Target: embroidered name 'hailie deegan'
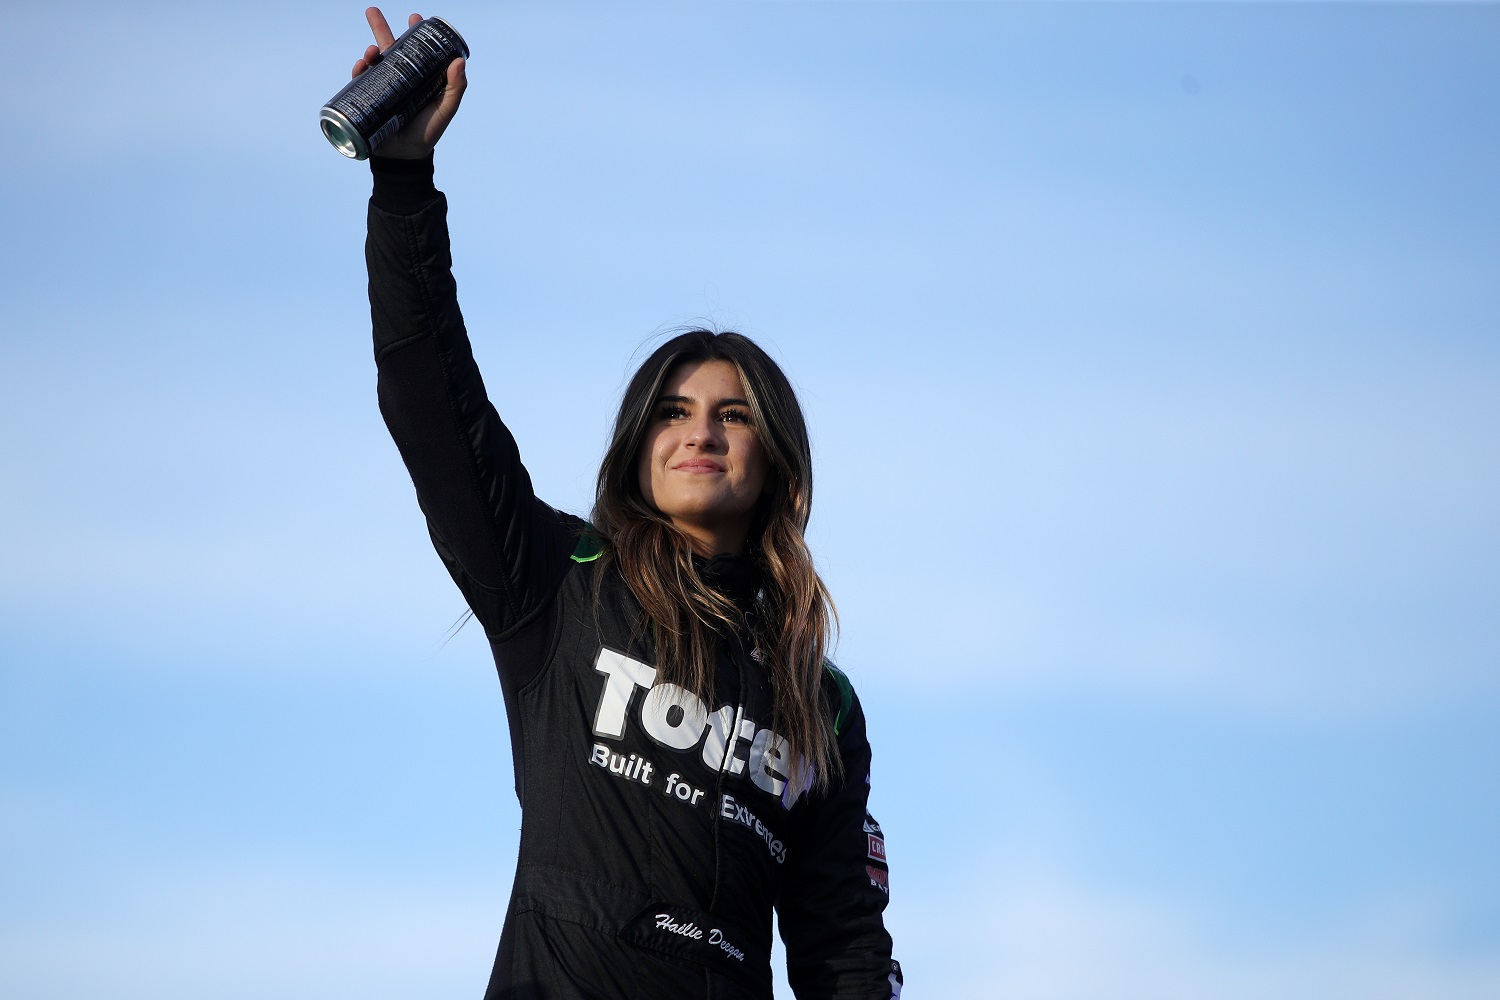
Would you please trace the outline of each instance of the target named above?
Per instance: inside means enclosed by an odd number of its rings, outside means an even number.
[[[730,958],[740,962],[744,962],[744,952],[730,943],[719,928],[709,928],[705,939],[705,930],[690,921],[675,921],[670,913],[657,913],[656,918],[656,928],[670,934],[678,935],[696,941],[702,941],[709,946],[717,948]]]

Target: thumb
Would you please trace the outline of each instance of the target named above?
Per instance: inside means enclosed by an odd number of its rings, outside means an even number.
[[[439,115],[450,119],[456,112],[467,86],[466,69],[466,60],[462,57],[458,57],[449,64],[447,71],[444,91],[440,99]]]

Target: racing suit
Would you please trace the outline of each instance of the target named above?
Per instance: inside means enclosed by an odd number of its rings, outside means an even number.
[[[507,710],[522,828],[514,887],[486,999],[519,998],[769,998],[771,913],[778,912],[790,983],[799,998],[887,998],[899,994],[900,976],[881,917],[888,895],[884,840],[866,809],[870,755],[860,703],[844,677],[830,664],[823,679],[845,773],[825,794],[792,786],[788,745],[772,731],[772,692],[746,629],[716,639],[711,700],[657,678],[651,636],[632,593],[583,521],[538,501],[511,435],[487,399],[457,304],[446,225],[446,200],[433,186],[431,161],[376,161],[366,249],[380,408],[413,480],[434,545],[491,643]],[[699,565],[706,580],[750,613],[759,579],[748,560],[723,556]]]

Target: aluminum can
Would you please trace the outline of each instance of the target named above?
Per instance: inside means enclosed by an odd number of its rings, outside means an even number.
[[[367,159],[387,139],[399,131],[414,115],[442,93],[448,64],[459,56],[467,58],[470,52],[463,38],[443,18],[429,17],[408,28],[376,62],[342,88],[320,111],[320,126],[327,140],[344,155],[359,160]]]

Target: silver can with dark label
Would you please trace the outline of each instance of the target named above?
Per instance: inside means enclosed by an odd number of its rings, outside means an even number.
[[[463,38],[444,19],[433,17],[418,22],[397,39],[372,65],[343,88],[320,111],[320,126],[325,136],[343,155],[360,160],[367,159],[384,141],[401,129],[415,114],[438,97],[444,88],[447,66],[457,57],[467,58],[470,52]]]

